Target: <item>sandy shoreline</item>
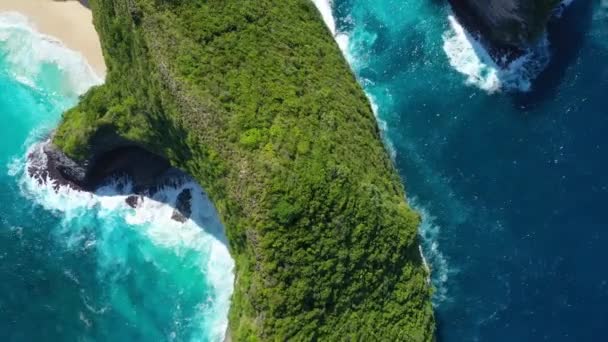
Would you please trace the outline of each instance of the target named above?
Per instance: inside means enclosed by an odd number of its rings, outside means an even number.
[[[67,47],[73,50],[80,52],[99,76],[105,77],[106,68],[98,36],[92,23],[92,12],[77,1],[30,0],[0,0],[0,12],[18,12],[26,16],[37,30],[43,33],[58,39]]]

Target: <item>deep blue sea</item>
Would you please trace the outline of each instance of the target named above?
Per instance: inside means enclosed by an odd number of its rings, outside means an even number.
[[[608,128],[608,3],[604,0],[575,0],[551,26],[545,40],[508,70],[498,70],[478,43],[459,26],[444,1],[414,0],[315,0],[373,103],[388,147],[404,180],[410,202],[423,214],[422,239],[425,256],[432,268],[439,341],[602,341],[608,334],[608,236],[608,138],[603,137]],[[202,189],[192,182],[166,189],[134,210],[125,204],[125,196],[110,185],[92,196],[63,189],[58,193],[31,180],[25,173],[28,151],[35,150],[57,124],[63,111],[76,103],[78,96],[100,81],[80,56],[34,30],[23,16],[0,13],[0,173],[0,340],[25,341],[222,341],[226,324],[234,270],[215,210]],[[170,220],[172,210],[168,205],[185,186],[194,190],[194,218],[183,224]]]
[[[545,42],[509,70],[496,70],[485,54],[454,20],[445,1],[413,0],[334,0],[332,6],[338,39],[354,69],[377,108],[377,114],[406,186],[409,200],[425,216],[422,231],[425,255],[432,266],[439,341],[603,341],[608,335],[608,192],[608,2],[604,0],[575,0],[551,26]],[[548,62],[545,72],[535,75]]]

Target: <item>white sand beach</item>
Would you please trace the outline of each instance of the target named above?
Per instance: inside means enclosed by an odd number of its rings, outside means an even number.
[[[105,77],[106,68],[98,36],[92,22],[92,15],[90,10],[84,6],[78,1],[73,0],[65,1],[43,0],[0,0],[0,12],[18,12],[28,17],[34,27],[40,32],[53,37],[59,40],[67,47],[73,50],[80,52],[99,76]]]

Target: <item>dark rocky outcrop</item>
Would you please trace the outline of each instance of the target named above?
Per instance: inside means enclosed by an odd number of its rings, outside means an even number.
[[[160,189],[167,186],[179,186],[184,180],[189,178],[184,172],[171,167],[165,159],[142,148],[130,145],[123,146],[96,156],[87,162],[78,163],[67,156],[50,142],[48,141],[37,146],[28,156],[28,174],[41,183],[51,182],[57,191],[61,186],[67,186],[75,190],[92,192],[109,181],[124,177],[133,184],[132,195],[128,196],[125,201],[130,207],[135,208],[139,207],[146,197],[152,197]],[[175,208],[172,219],[179,222],[185,222],[190,218],[192,211],[191,205],[192,199],[191,189],[184,189],[177,198],[177,202],[173,204]]]
[[[63,186],[68,186],[77,190],[82,190],[87,187],[87,165],[76,163],[53,145],[48,142],[37,146],[28,156],[29,166],[27,171],[31,177],[36,179],[41,183],[49,181],[53,182],[56,188]]]
[[[177,196],[177,201],[174,212],[173,211],[172,219],[179,222],[186,222],[190,217],[192,213],[192,193],[191,189],[185,189]]]
[[[129,178],[133,183],[135,193],[141,193],[158,186],[159,180],[165,179],[164,175],[171,169],[169,162],[163,158],[135,145],[125,145],[96,154],[86,161],[78,163],[67,156],[48,141],[29,154],[30,164],[28,171],[31,176],[42,181],[53,180],[56,186],[69,186],[75,189],[87,191],[93,191],[110,179],[123,176]]]
[[[503,60],[510,60],[519,55],[528,47],[536,42],[542,35],[550,18],[556,7],[560,4],[560,0],[449,0],[455,14],[467,30],[478,35],[494,57],[507,57]]]
[[[140,203],[143,199],[141,196],[137,195],[132,195],[128,197],[127,197],[125,201],[130,207],[135,209],[136,208],[138,207]]]

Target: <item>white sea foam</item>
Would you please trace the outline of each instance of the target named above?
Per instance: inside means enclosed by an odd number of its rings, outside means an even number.
[[[380,109],[376,97],[368,91],[366,91],[366,95],[369,101],[378,126],[382,135],[384,143],[391,159],[395,161],[397,155],[396,150],[392,141],[385,136],[388,130],[388,124],[379,114]],[[372,83],[370,80],[359,80],[363,83],[368,85]]]
[[[335,20],[333,14],[330,0],[312,0],[315,5],[320,13],[326,25],[334,36],[336,35],[336,27]]]
[[[418,204],[416,199],[412,198],[409,202],[412,207],[420,213],[422,221],[419,231],[422,240],[421,251],[425,265],[431,270],[431,277],[435,290],[433,301],[435,306],[449,299],[448,294],[448,283],[450,275],[454,274],[456,270],[450,266],[448,260],[441,251],[438,241],[441,233],[441,227],[435,223],[435,218],[426,209]]]
[[[348,57],[348,51],[350,38],[347,34],[340,32],[335,35],[335,39],[342,52]]]
[[[223,227],[214,206],[203,190],[191,179],[184,179],[173,186],[167,186],[161,189],[151,197],[139,201],[137,208],[132,208],[125,202],[132,189],[131,184],[123,180],[118,180],[101,188],[95,194],[74,190],[65,186],[56,187],[52,182],[41,183],[29,176],[26,170],[31,166],[45,165],[44,154],[34,153],[42,148],[42,144],[33,145],[26,155],[33,153],[40,158],[21,158],[12,162],[9,172],[20,179],[20,184],[23,194],[48,210],[60,212],[68,224],[64,225],[73,231],[70,237],[77,243],[88,245],[82,241],[88,238],[79,232],[78,219],[84,215],[93,213],[100,218],[108,220],[120,215],[130,228],[143,232],[157,247],[170,249],[180,255],[192,250],[208,257],[202,258],[200,268],[214,295],[200,305],[201,317],[195,318],[205,325],[202,330],[215,341],[223,340],[228,322],[227,316],[234,284],[234,262],[229,253]],[[179,193],[188,188],[192,195],[191,205],[192,217],[183,224],[171,219]],[[113,230],[115,225],[109,224],[104,229]],[[117,254],[108,257],[119,258]],[[110,230],[101,234],[111,234]]]
[[[27,17],[15,12],[0,13],[0,44],[4,51],[8,52],[4,57],[9,65],[9,69],[13,78],[26,85],[32,87],[39,85],[58,91],[65,95],[80,95],[93,86],[102,83],[103,79],[97,76],[81,54],[65,47],[59,40],[41,33],[28,21]],[[55,82],[60,75],[61,84],[48,85],[49,82]]]
[[[333,15],[332,4],[332,0],[312,0],[314,4],[317,8],[323,19],[326,25],[329,29],[341,50],[347,59],[349,59],[348,51],[349,47],[349,37],[346,33],[338,31],[334,16]]]
[[[443,37],[444,43],[443,47],[451,66],[456,70],[466,76],[466,83],[476,86],[490,93],[501,91],[520,91],[525,92],[530,91],[532,82],[546,67],[550,60],[549,42],[545,33],[536,45],[530,48],[520,57],[503,67],[498,65],[490,56],[486,49],[482,46],[480,42],[463,28],[454,16],[450,14],[448,18],[451,29],[445,33]],[[562,0],[561,4],[554,9],[553,16],[559,19],[565,9],[572,4],[575,0]]]
[[[444,41],[443,48],[448,58],[450,65],[456,70],[466,76],[466,83],[482,89],[490,93],[501,91],[530,91],[532,82],[548,64],[550,56],[548,39],[545,34],[536,46],[528,50],[525,54],[511,62],[503,68],[497,64],[478,40],[464,29],[452,14],[448,18],[451,29],[444,33],[443,39]]]

